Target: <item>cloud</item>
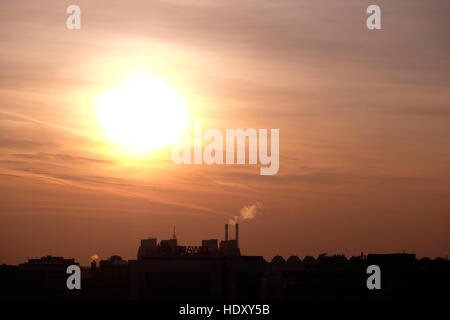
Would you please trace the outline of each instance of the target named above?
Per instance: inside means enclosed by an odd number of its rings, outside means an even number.
[[[42,143],[38,141],[25,140],[10,138],[4,138],[0,139],[0,148],[17,149],[33,149],[45,146],[47,146],[47,144]]]
[[[12,154],[13,157],[20,158],[30,159],[43,160],[51,160],[69,162],[87,162],[103,164],[110,164],[114,162],[112,161],[98,158],[94,158],[74,155],[70,154],[57,153],[53,153],[37,152],[39,153],[27,154]]]

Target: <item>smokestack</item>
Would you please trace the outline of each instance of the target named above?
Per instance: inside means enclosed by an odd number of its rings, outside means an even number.
[[[96,264],[96,260],[92,260],[91,265],[91,271],[92,275],[94,275],[96,271],[97,266]]]
[[[239,225],[237,222],[235,225],[235,230],[236,236],[235,234],[236,245],[238,249],[239,247]]]
[[[228,224],[225,224],[225,241],[228,241]]]

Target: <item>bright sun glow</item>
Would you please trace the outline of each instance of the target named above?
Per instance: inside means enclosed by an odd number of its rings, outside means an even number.
[[[144,76],[135,76],[125,81],[124,86],[110,91],[99,98],[97,105],[97,114],[101,125],[107,138],[134,152],[144,152],[163,147],[176,143],[179,137],[188,125],[187,105],[170,86],[160,79],[146,75]]]

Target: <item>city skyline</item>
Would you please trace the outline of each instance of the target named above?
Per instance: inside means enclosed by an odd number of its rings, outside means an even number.
[[[136,258],[127,260],[116,254],[105,259],[93,254],[90,266],[84,266],[72,258],[49,256],[32,259],[18,265],[0,265],[0,279],[2,286],[0,297],[10,299],[20,299],[27,298],[75,300],[120,299],[159,301],[165,300],[197,300],[220,301],[250,299],[272,303],[276,301],[308,301],[317,299],[348,300],[390,300],[410,298],[417,299],[442,299],[447,295],[449,263],[448,258],[418,258],[415,254],[403,253],[374,254],[361,252],[358,256],[347,257],[343,255],[323,253],[316,257],[308,256],[301,258],[291,255],[287,260],[278,255],[267,261],[261,256],[250,256],[241,253],[239,223],[234,223],[234,237],[230,235],[229,225],[225,224],[223,239],[204,239],[199,246],[185,245],[178,241],[174,227],[172,238],[159,240],[155,238],[141,239]]]

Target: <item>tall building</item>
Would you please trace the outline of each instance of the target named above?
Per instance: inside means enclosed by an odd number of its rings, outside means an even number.
[[[217,239],[202,240],[201,246],[179,246],[175,236],[169,240],[163,240],[158,244],[155,238],[142,240],[138,252],[138,260],[129,260],[130,278],[130,298],[166,298],[171,297],[184,298],[260,298],[265,262],[261,256],[241,256],[238,245],[239,233],[239,226],[235,228],[236,234],[235,239],[228,239],[228,225],[225,225],[225,240],[220,241],[220,247]]]

